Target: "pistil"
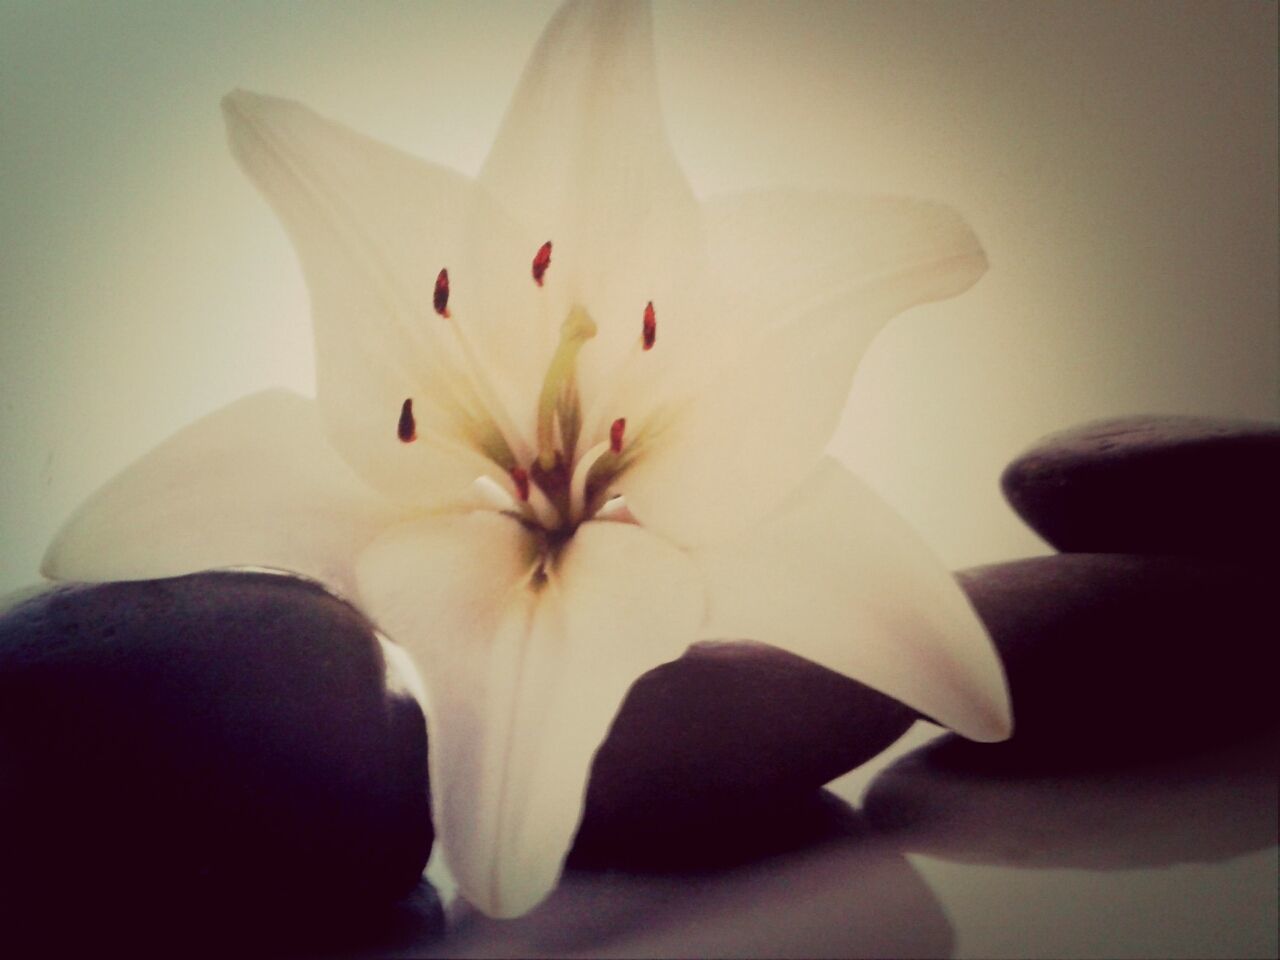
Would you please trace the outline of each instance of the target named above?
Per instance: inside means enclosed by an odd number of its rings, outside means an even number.
[[[560,342],[547,369],[538,403],[537,432],[538,464],[545,473],[552,473],[561,461],[571,462],[580,425],[580,412],[576,386],[576,365],[578,354],[585,343],[596,335],[598,327],[583,308],[574,306],[562,325]]]
[[[611,443],[602,441],[589,449],[576,464],[570,483],[569,494],[569,517],[572,524],[580,523],[585,518],[588,482],[591,471],[602,457],[611,453]]]

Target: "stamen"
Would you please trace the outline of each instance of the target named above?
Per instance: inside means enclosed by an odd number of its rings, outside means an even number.
[[[653,348],[656,340],[656,319],[653,302],[649,301],[645,308],[643,316],[643,349],[647,351]]]
[[[618,418],[612,424],[610,430],[610,449],[613,454],[617,454],[621,453],[626,423],[626,418]]]
[[[489,377],[486,366],[479,361],[480,354],[473,343],[468,325],[460,323],[447,325],[460,349],[462,362],[460,368],[466,381],[472,389],[500,435],[512,457],[518,461],[527,460],[531,453],[525,440],[511,418],[499,392]]]
[[[551,261],[552,242],[547,240],[538,250],[532,262],[532,276],[539,287],[543,286],[545,273]]]
[[[412,409],[413,402],[412,398],[406,398],[403,403],[398,423],[397,434],[400,440],[407,444],[417,439],[416,424]]]
[[[433,301],[435,311],[442,317],[447,319],[451,316],[447,306],[450,294],[448,271],[442,268],[439,273],[435,282]]]
[[[571,523],[575,524],[583,521],[585,512],[587,484],[590,472],[600,458],[610,451],[610,444],[601,441],[586,451],[575,466],[570,484],[569,513]]]
[[[528,502],[530,495],[530,482],[528,472],[522,467],[516,466],[511,469],[510,475],[515,485],[520,500]]]

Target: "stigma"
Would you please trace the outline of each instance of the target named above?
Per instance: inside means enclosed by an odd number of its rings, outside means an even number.
[[[582,307],[574,306],[561,326],[559,344],[547,368],[539,398],[536,421],[538,462],[544,472],[554,471],[558,462],[571,458],[581,424],[581,414],[576,383],[576,366],[579,353],[584,345],[597,334],[597,325]]]
[[[597,323],[583,304],[571,301],[559,329],[559,342],[550,354],[536,402],[532,438],[507,411],[499,391],[493,387],[482,353],[469,335],[473,324],[450,323],[446,328],[456,343],[460,385],[472,391],[480,409],[467,427],[465,441],[490,464],[479,468],[480,476],[500,498],[493,505],[548,536],[547,543],[562,543],[579,525],[594,518],[601,509],[620,494],[614,485],[644,446],[646,433],[643,423],[628,436],[626,416],[597,419],[593,410],[587,421],[578,384],[578,366],[583,349],[598,333]],[[435,314],[451,319],[449,269],[441,268],[436,276],[431,300]],[[397,438],[406,445],[419,439],[412,396],[404,398],[397,423]],[[531,275],[538,287],[543,287],[551,261],[552,241],[540,245],[531,263]],[[646,352],[656,343],[656,316],[653,301],[647,301],[642,312],[641,345]]]

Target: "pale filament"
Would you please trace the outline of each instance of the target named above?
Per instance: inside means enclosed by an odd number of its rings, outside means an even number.
[[[558,529],[562,524],[562,519],[558,510],[542,490],[537,483],[530,481],[529,486],[529,498],[524,504],[538,524],[548,530]],[[514,484],[508,477],[508,482],[514,488]]]
[[[531,447],[516,427],[499,395],[486,374],[464,322],[454,319],[449,322],[460,347],[464,370],[486,411],[490,416],[494,425],[502,436],[517,463],[528,463],[531,455]]]
[[[601,457],[610,451],[610,442],[602,441],[591,447],[578,461],[573,471],[570,486],[570,523],[575,526],[584,520],[587,480],[591,469]]]
[[[473,451],[485,465],[479,469],[476,494],[490,504],[501,503],[500,510],[514,512],[527,522],[548,531],[571,530],[589,518],[588,487],[592,472],[607,453],[613,456],[598,479],[607,484],[620,465],[626,418],[616,418],[606,432],[599,420],[606,406],[596,398],[590,424],[583,423],[583,411],[576,390],[575,369],[582,346],[597,334],[597,326],[583,307],[574,305],[561,325],[560,343],[551,358],[537,402],[537,437],[535,445],[516,426],[500,393],[486,371],[467,325],[454,317],[447,268],[439,270],[432,301],[435,313],[451,327],[457,354],[441,342],[443,349],[431,351],[434,366],[459,399],[475,400],[482,414],[472,418],[482,430],[495,430],[506,450],[480,440],[484,452]],[[642,311],[642,330],[632,349],[614,362],[617,375],[632,376],[640,355],[654,346],[656,323],[652,301]],[[398,428],[400,441],[410,444],[418,439],[411,398],[405,399]],[[542,288],[550,257],[551,243],[540,248],[532,264],[533,280]],[[575,449],[580,439],[607,435],[579,456]],[[419,334],[434,339],[444,336],[429,326]],[[564,425],[568,416],[572,431]],[[607,392],[616,393],[617,383]]]

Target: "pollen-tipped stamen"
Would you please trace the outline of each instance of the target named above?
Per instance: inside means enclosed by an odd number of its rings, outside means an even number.
[[[546,530],[556,530],[562,526],[562,516],[560,511],[534,480],[529,470],[516,465],[508,473],[514,487],[514,492],[519,506],[524,509],[529,520]]]
[[[511,460],[518,462],[527,460],[531,453],[524,438],[509,414],[499,391],[490,379],[466,324],[456,322],[448,325],[458,345],[461,361],[460,370],[507,447]]]
[[[406,398],[403,402],[397,426],[397,434],[400,441],[407,444],[417,439],[416,424],[412,408],[413,404],[412,398]]]
[[[612,424],[610,430],[610,449],[613,454],[620,454],[622,450],[626,424],[626,418],[618,418]]]
[[[643,349],[647,351],[652,349],[656,341],[656,317],[653,302],[649,301],[646,306],[643,315],[642,333],[643,345]]]
[[[532,277],[539,287],[543,286],[545,274],[551,262],[552,242],[547,240],[538,250],[533,259],[531,267]]]
[[[585,519],[587,486],[591,470],[603,456],[611,452],[611,441],[601,441],[593,446],[580,458],[575,466],[570,483],[569,498],[569,510],[570,522],[574,524],[580,523]]]
[[[435,283],[433,295],[433,305],[436,313],[447,319],[451,317],[448,307],[450,289],[449,282],[448,269],[442,268],[439,272]]]

